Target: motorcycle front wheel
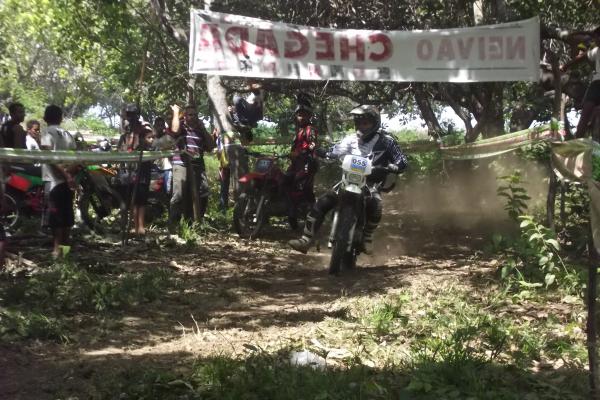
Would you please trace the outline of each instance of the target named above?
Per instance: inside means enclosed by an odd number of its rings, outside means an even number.
[[[258,236],[262,230],[265,223],[264,208],[264,204],[261,204],[261,198],[264,203],[264,196],[250,193],[242,193],[239,197],[235,204],[233,214],[233,225],[236,232],[241,238],[249,238]]]
[[[111,188],[104,188],[100,191],[94,190],[85,190],[80,198],[79,207],[82,219],[87,226],[98,234],[113,233],[117,233],[121,232],[126,223],[126,206],[124,201],[117,191]]]
[[[352,244],[348,250],[349,244],[353,239],[353,232],[356,222],[356,217],[352,207],[347,206],[340,209],[338,215],[338,219],[329,267],[329,273],[334,275],[338,274],[341,268],[348,269],[354,269],[356,262],[356,252]]]

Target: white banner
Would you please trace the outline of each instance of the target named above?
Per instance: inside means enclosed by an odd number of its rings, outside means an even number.
[[[189,54],[189,71],[193,73],[248,77],[317,80],[464,82],[538,80],[540,39],[538,18],[502,24],[468,28],[420,31],[378,31],[329,29],[294,25],[234,15],[192,9]]]

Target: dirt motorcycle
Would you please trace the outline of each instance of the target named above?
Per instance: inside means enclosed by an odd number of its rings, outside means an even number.
[[[244,189],[235,203],[233,214],[233,223],[235,231],[242,237],[257,237],[272,216],[287,217],[290,227],[294,230],[298,228],[298,218],[304,218],[314,201],[314,196],[311,190],[315,174],[304,171],[293,177],[286,177],[278,164],[279,160],[289,158],[289,155],[267,155],[259,153],[249,152],[250,156],[256,157],[255,167],[253,171],[243,176],[239,180]]]
[[[342,180],[332,188],[338,192],[338,201],[334,211],[332,224],[329,237],[329,246],[331,250],[331,255],[329,269],[329,274],[338,274],[341,269],[351,270],[355,268],[357,258],[364,248],[363,233],[366,220],[366,206],[369,195],[377,191],[388,191],[393,188],[396,174],[387,174],[390,179],[386,179],[383,183],[373,186],[367,185],[367,177],[376,169],[391,173],[386,167],[373,167],[371,158],[354,155],[345,155],[342,162]]]
[[[79,169],[75,176],[78,192],[77,204],[83,221],[90,228],[98,233],[105,233],[107,227],[111,225],[118,226],[124,215],[125,205],[118,193],[109,187],[106,177],[113,174],[112,170],[99,166],[87,166]],[[41,178],[41,167],[32,166],[11,165],[5,189],[4,205],[0,217],[6,229],[15,230],[25,217],[42,216],[45,204],[44,199],[45,195],[43,182]]]

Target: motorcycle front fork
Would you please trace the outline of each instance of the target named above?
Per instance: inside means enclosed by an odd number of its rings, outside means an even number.
[[[333,243],[335,239],[335,233],[337,229],[338,219],[339,214],[337,210],[337,209],[334,211],[332,223],[328,240],[328,246],[327,246],[330,250],[333,246]]]
[[[253,223],[257,223],[260,215],[262,218],[262,210],[265,203],[265,199],[266,197],[264,193],[260,195],[259,201],[256,210],[255,215],[254,213]]]

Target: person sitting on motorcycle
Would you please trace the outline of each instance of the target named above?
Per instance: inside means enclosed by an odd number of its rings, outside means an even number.
[[[298,104],[295,109],[294,113],[297,132],[293,142],[290,155],[291,163],[285,174],[282,188],[288,196],[290,191],[295,189],[296,185],[303,183],[304,197],[312,203],[314,200],[314,177],[318,169],[318,165],[315,159],[314,153],[317,143],[318,134],[316,129],[311,123],[311,119],[313,114],[312,109],[309,104]],[[288,198],[290,205],[290,217],[295,217],[295,210],[292,199]]]
[[[367,185],[372,189],[366,203],[366,221],[363,233],[363,252],[367,254],[371,253],[372,236],[382,217],[382,200],[378,188],[385,180],[388,173],[399,173],[407,167],[407,159],[395,140],[380,129],[381,125],[380,113],[376,107],[371,105],[361,105],[350,112],[354,119],[356,133],[346,137],[329,152],[319,149],[318,154],[330,157],[341,158],[346,155],[359,155],[363,157],[371,157],[373,169],[371,174],[367,178]],[[318,199],[307,217],[303,235],[300,239],[289,240],[289,245],[298,252],[306,253],[313,244],[315,235],[318,231],[327,213],[337,205],[338,195],[335,191],[331,190]]]

